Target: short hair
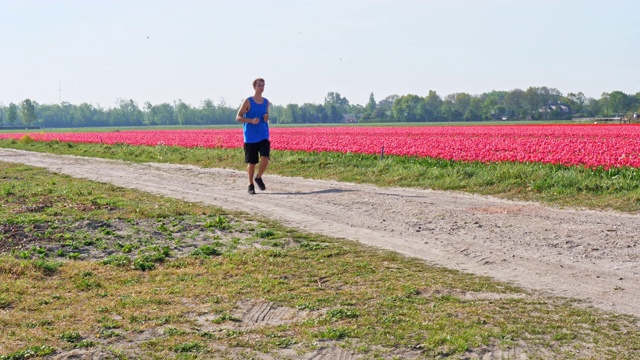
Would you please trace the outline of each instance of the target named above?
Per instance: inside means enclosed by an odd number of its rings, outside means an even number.
[[[262,82],[265,83],[265,80],[262,78],[258,78],[254,80],[253,83],[253,87],[255,87],[260,80]]]

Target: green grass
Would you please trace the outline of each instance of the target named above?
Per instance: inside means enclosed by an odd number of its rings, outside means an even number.
[[[368,183],[380,186],[397,186],[461,191],[513,199],[536,201],[553,205],[615,210],[634,213],[640,211],[640,169],[628,168],[606,170],[535,163],[495,163],[463,162],[413,157],[388,156],[381,160],[378,155],[366,155],[349,153],[273,151],[268,173],[319,179],[329,179],[359,183]],[[144,162],[157,162],[189,164],[205,167],[217,167],[244,170],[242,149],[223,149],[187,148],[162,146],[150,147],[124,145],[76,144],[56,142],[34,142],[10,140],[0,140],[0,147],[4,147],[62,154],[69,154]],[[9,193],[14,190],[6,184],[0,188],[1,193]]]
[[[631,359],[640,357],[640,333],[636,319],[584,307],[567,299],[552,298],[533,293],[521,298],[508,295],[525,293],[522,289],[486,278],[434,266],[391,252],[286,228],[268,220],[97,183],[79,180],[31,167],[0,162],[1,181],[13,190],[0,201],[0,303],[0,359],[19,359],[69,351],[100,349],[114,358],[130,358],[132,346],[140,358],[203,358],[272,352],[287,348],[305,355],[327,340],[366,358],[389,358],[399,349],[418,351],[426,358],[454,356],[479,347],[525,347],[531,359],[551,356],[557,359],[592,358]],[[293,317],[281,323],[243,326],[242,314],[251,304],[265,304],[288,308]],[[466,300],[463,293],[503,293],[503,298]],[[82,254],[75,260],[59,256],[60,250]]]

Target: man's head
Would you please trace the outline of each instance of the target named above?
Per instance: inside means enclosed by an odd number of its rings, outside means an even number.
[[[260,87],[264,88],[265,82],[265,80],[261,78],[258,78],[253,81],[253,88],[257,90],[258,87]]]

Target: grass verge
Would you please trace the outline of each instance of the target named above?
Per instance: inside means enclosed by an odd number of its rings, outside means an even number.
[[[302,358],[322,348],[338,348],[366,358],[473,356],[500,351],[527,354],[529,358],[575,359],[580,358],[634,359],[640,357],[640,332],[635,318],[585,308],[565,299],[543,297],[487,278],[427,265],[423,262],[365,246],[289,229],[264,219],[142,193],[105,184],[83,181],[36,168],[0,162],[2,189],[0,205],[0,245],[0,359],[21,359],[38,356],[69,354],[115,358],[248,358],[261,355],[277,358]]]

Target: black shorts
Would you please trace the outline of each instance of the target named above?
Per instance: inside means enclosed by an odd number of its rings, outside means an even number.
[[[244,143],[245,163],[253,164],[257,164],[259,161],[259,155],[263,157],[270,157],[270,140],[263,140],[256,143]]]

